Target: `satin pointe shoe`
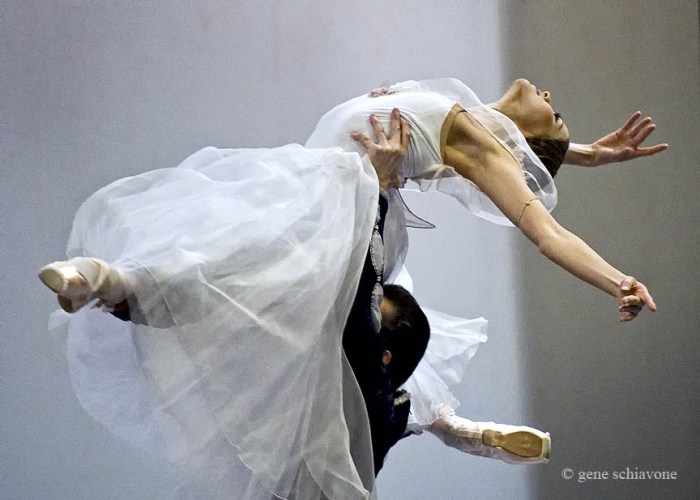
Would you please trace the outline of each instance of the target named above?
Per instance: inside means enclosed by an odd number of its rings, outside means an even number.
[[[490,422],[475,422],[458,416],[451,412],[441,412],[441,416],[429,426],[428,430],[439,438],[447,445],[467,453],[488,458],[497,459],[510,464],[524,464],[543,463],[548,461],[551,450],[551,439],[549,434],[530,427],[501,424]]]
[[[73,313],[97,298],[104,304],[117,304],[127,299],[127,281],[124,275],[119,271],[105,262],[97,259],[82,257],[77,257],[67,261],[60,261],[51,263],[41,268],[38,274],[40,279],[46,286],[57,294],[59,306],[67,312]]]

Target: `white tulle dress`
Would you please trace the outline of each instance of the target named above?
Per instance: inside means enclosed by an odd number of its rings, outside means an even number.
[[[359,145],[350,138],[350,132],[357,130],[369,131],[369,117],[372,113],[383,123],[385,130],[389,130],[390,112],[397,107],[411,126],[411,139],[408,153],[401,167],[401,176],[416,183],[421,191],[437,191],[452,196],[476,216],[500,225],[513,225],[478,187],[443,162],[444,143],[454,112],[466,112],[486,129],[518,162],[528,186],[550,212],[557,204],[557,191],[551,175],[528,145],[523,135],[508,117],[481,102],[471,89],[457,79],[444,78],[424,81],[408,81],[374,90],[337,106],[324,115],[306,143],[307,147],[339,146],[348,151],[361,151]],[[431,338],[425,356],[412,376],[403,387],[412,394],[409,424],[414,432],[438,419],[438,410],[445,405],[455,408],[459,405],[451,390],[460,383],[465,364],[474,354],[480,343],[485,342],[487,322],[482,318],[467,320],[425,308],[431,327]],[[412,292],[412,284],[403,264],[408,247],[407,226],[432,227],[409,211],[397,191],[393,191],[384,229],[385,252],[385,281],[400,283]]]
[[[177,497],[217,499],[365,499],[373,496],[374,478],[367,417],[361,395],[342,351],[342,330],[354,296],[376,216],[378,190],[375,173],[348,133],[368,129],[370,112],[388,122],[391,109],[398,106],[412,126],[411,146],[401,172],[424,190],[438,190],[456,197],[477,215],[502,224],[506,219],[476,187],[441,162],[440,137],[442,124],[455,104],[469,110],[520,162],[529,185],[550,209],[557,200],[553,182],[512,122],[484,105],[458,80],[405,82],[379,92],[377,97],[362,96],[336,108],[323,117],[305,147],[294,145],[271,149],[202,149],[175,168],[156,170],[114,182],[91,196],[76,214],[66,253],[101,258],[126,271],[134,286],[140,324],[123,322],[96,309],[84,308],[76,314],[55,313],[51,321],[67,326],[66,350],[76,395],[89,413],[117,435],[171,462],[177,472]],[[406,386],[412,394],[412,424],[421,427],[435,420],[440,405],[458,406],[449,388],[460,381],[465,363],[485,339],[485,319],[466,320],[427,310],[433,334],[425,358]],[[386,279],[397,282],[408,246],[406,226],[422,223],[405,209],[397,191],[392,196],[385,226]]]
[[[101,258],[126,271],[134,286],[141,324],[121,321],[97,309],[84,308],[74,315],[55,313],[54,323],[68,322],[67,353],[75,391],[85,409],[114,433],[174,464],[178,498],[211,499],[366,499],[372,494],[374,477],[368,423],[361,394],[343,354],[341,340],[346,317],[352,304],[376,216],[378,189],[374,168],[357,154],[336,149],[314,150],[292,145],[274,149],[224,150],[206,147],[175,168],[156,170],[114,182],[91,196],[77,211],[68,245],[68,256],[84,255]]]

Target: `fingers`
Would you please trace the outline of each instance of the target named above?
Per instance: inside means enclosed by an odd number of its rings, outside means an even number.
[[[646,286],[639,282],[637,286],[636,294],[651,311],[655,312],[658,309],[653,298],[646,288]]]
[[[371,114],[369,118],[370,124],[372,128],[375,141],[371,139],[362,132],[353,132],[350,134],[352,139],[360,143],[365,149],[369,150],[374,146],[383,145],[387,145],[387,138],[381,123],[374,114]]]
[[[650,156],[668,149],[668,144],[664,143],[663,144],[659,144],[651,147],[637,148],[636,152],[638,156]]]
[[[641,115],[641,111],[637,111],[630,116],[630,117],[621,128],[620,130],[626,132],[633,127],[635,122],[638,120]]]
[[[620,291],[625,295],[629,295],[634,286],[636,286],[637,282],[633,276],[625,276],[619,286]]]
[[[351,134],[351,138],[358,142],[367,150],[369,150],[374,144],[374,142],[369,139],[364,133],[358,132],[354,132],[352,133]]]
[[[401,134],[400,143],[402,150],[407,150],[409,145],[410,139],[410,127],[407,121],[402,117],[401,118],[400,122],[401,126]]]
[[[373,113],[370,117],[370,121],[377,144],[385,144],[387,141],[387,137],[384,131],[383,127],[381,123]]]
[[[378,146],[385,147],[387,146],[400,148],[403,152],[407,150],[410,142],[410,126],[407,121],[401,115],[398,109],[394,108],[390,115],[390,134],[387,135],[380,120],[373,113],[369,118],[374,137],[374,141],[361,132],[355,132],[351,133],[351,137],[365,148],[369,150],[373,146]]]
[[[641,298],[635,295],[624,297],[620,300],[620,304],[617,310],[623,313],[628,312],[634,314],[635,316],[641,312],[645,304]]]
[[[631,321],[637,317],[638,313],[634,313],[629,311],[624,311],[620,317],[620,321],[622,322],[626,322]]]
[[[637,123],[641,115],[641,111],[634,112],[621,128],[620,131],[626,133],[633,143],[635,148],[646,140],[656,129],[656,125],[652,122],[652,118],[647,116],[644,119]],[[652,147],[644,148],[637,148],[637,156],[647,156],[652,155],[667,149],[668,145],[664,143],[656,145]]]
[[[372,127],[375,138],[376,144],[385,144],[389,138],[393,140],[393,139],[397,138],[399,143],[401,139],[401,134],[405,120],[402,118],[398,109],[394,108],[390,115],[390,133],[387,135],[380,120],[374,114],[370,115],[370,123]]]
[[[402,126],[402,118],[398,109],[394,108],[391,113],[390,117],[390,126],[391,136],[390,134],[391,139],[395,139],[396,137],[400,137]]]
[[[634,129],[630,132],[630,136],[636,138],[642,135],[646,138],[655,128],[655,124],[651,124],[651,117],[647,117],[634,126]],[[640,142],[643,140],[641,138]]]
[[[651,147],[642,148],[636,147],[640,144],[643,143],[656,128],[655,124],[651,123],[651,118],[647,117],[639,123],[631,133],[631,137],[637,150],[638,155],[643,156],[647,156],[666,150],[669,145],[665,143],[656,145]]]
[[[623,322],[630,321],[640,314],[643,309],[644,303],[641,298],[635,295],[631,295],[622,298],[619,302],[620,304],[617,310],[621,313],[620,320]]]
[[[645,306],[654,312],[658,309],[651,295],[644,284],[637,281],[633,276],[626,276],[622,281],[619,288],[622,295],[618,300],[619,306],[618,311],[622,313],[620,317],[620,321],[624,322],[633,320],[642,311]]]
[[[391,132],[390,141],[401,148],[402,150],[406,150],[408,147],[410,139],[410,127],[408,123],[401,115],[399,109],[394,108],[391,113],[390,128]]]
[[[638,134],[635,134],[634,138],[635,142],[637,145],[642,143],[655,129],[655,125],[651,124],[652,125],[645,126],[645,128],[641,130]]]

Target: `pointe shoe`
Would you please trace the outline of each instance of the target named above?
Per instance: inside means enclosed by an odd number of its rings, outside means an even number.
[[[524,459],[528,459],[528,462],[544,462],[548,461],[551,450],[551,439],[549,434],[527,426],[515,426],[490,422],[488,423],[481,423],[483,428],[482,433],[482,440],[484,445],[495,448],[499,448],[514,456]]]
[[[97,298],[104,304],[115,304],[126,300],[126,279],[120,271],[101,260],[82,257],[78,257],[67,261],[54,262],[43,267],[39,271],[39,278],[44,284],[58,295],[58,302],[60,307],[67,312],[73,313]]]
[[[428,430],[442,440],[445,444],[470,454],[500,460],[510,464],[543,463],[548,461],[551,450],[551,439],[549,434],[530,427],[499,424],[492,422],[475,422],[458,416],[451,412],[443,412],[438,419],[429,426]]]

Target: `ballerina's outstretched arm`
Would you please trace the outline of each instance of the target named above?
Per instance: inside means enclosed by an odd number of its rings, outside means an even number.
[[[650,117],[646,117],[637,123],[642,113],[637,111],[619,128],[590,144],[571,143],[565,157],[564,162],[568,164],[589,167],[593,167],[616,162],[620,162],[653,155],[666,150],[669,144],[663,143],[641,148],[642,143],[654,132],[656,126]]]
[[[544,256],[578,278],[617,298],[621,321],[629,321],[635,318],[645,305],[655,312],[656,306],[652,297],[644,284],[614,268],[578,237],[558,224],[528,187],[516,160],[476,122],[465,113],[461,113],[456,119],[449,133],[446,149],[446,163],[454,168],[461,175],[476,184],[494,203],[538,248]]]

